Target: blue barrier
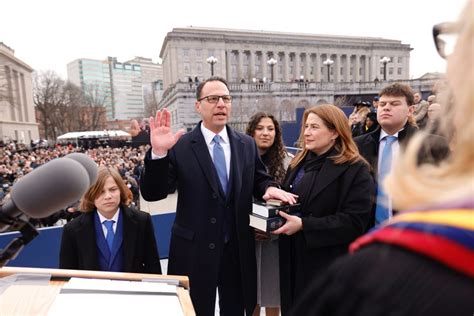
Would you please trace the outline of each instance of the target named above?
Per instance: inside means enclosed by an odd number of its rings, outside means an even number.
[[[50,268],[59,268],[59,253],[62,230],[62,226],[39,228],[39,235],[27,245],[23,249],[18,255],[16,259],[10,261],[6,266],[25,267]],[[168,258],[171,233],[171,228],[175,218],[175,213],[162,214],[152,215],[152,219],[154,226],[155,234],[161,259]],[[0,233],[0,249],[4,249],[12,240],[20,235],[18,232]]]

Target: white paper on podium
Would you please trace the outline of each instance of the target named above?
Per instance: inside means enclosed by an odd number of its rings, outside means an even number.
[[[52,316],[61,315],[98,315],[104,313],[116,315],[183,315],[182,307],[176,294],[176,286],[160,283],[129,281],[88,279],[72,278],[69,282],[64,285],[62,290],[49,310],[48,315]]]

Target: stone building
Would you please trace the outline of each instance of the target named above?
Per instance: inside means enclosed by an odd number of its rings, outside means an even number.
[[[166,107],[172,112],[172,130],[183,128],[189,131],[199,120],[199,116],[194,109],[196,85],[194,79],[202,80],[211,76],[211,70],[214,75],[224,77],[229,81],[231,93],[234,98],[230,124],[242,131],[250,118],[257,111],[271,111],[282,123],[295,121],[296,108],[304,108],[321,103],[334,103],[341,106],[350,105],[354,98],[360,97],[369,99],[376,94],[386,81],[399,81],[409,79],[410,45],[397,40],[369,37],[338,36],[208,28],[188,27],[172,29],[165,38],[160,52],[163,68],[164,93],[159,105],[160,109]],[[432,82],[412,82],[421,88],[428,86]],[[390,61],[383,63],[383,57],[388,57]]]
[[[14,50],[0,42],[0,140],[5,142],[16,141],[29,144],[31,140],[36,140],[39,138],[38,125],[35,119],[35,115],[33,99],[32,76],[33,69],[24,62],[14,56]]]
[[[170,85],[180,81],[187,81],[189,77],[208,78],[211,74],[211,66],[214,70],[214,74],[225,78],[230,82],[247,82],[269,80],[284,82],[303,80],[311,82],[353,82],[381,80],[384,78],[384,65],[380,60],[386,56],[391,59],[386,65],[386,80],[403,80],[409,78],[410,45],[397,40],[369,37],[338,36],[275,32],[188,27],[186,28],[175,28],[165,37],[160,53],[163,63],[164,90]],[[218,60],[214,65],[208,64],[207,59],[212,56]],[[268,61],[273,59],[273,65]]]

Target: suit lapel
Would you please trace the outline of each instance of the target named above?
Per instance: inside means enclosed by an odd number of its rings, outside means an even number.
[[[348,164],[335,164],[330,158],[326,158],[326,159],[320,171],[316,177],[312,180],[312,184],[310,187],[315,189],[309,194],[310,198],[308,200],[310,204],[313,199],[320,193],[332,182],[336,179],[348,168]]]
[[[96,236],[94,242],[97,246],[101,255],[108,261],[110,257],[110,251],[106,242],[102,227],[102,225],[96,211],[95,210],[92,214],[93,225],[91,225],[96,233],[92,236]],[[89,251],[91,250],[87,250],[85,251]]]
[[[200,125],[199,123],[193,131],[190,139],[191,147],[202,170],[209,184],[213,191],[217,194],[220,192],[218,184],[214,165],[210,156],[208,148],[204,138],[200,130]]]
[[[79,218],[76,220],[81,220],[81,224],[77,232],[78,240],[80,239],[79,248],[82,253],[82,257],[86,259],[85,260],[84,266],[91,270],[95,269],[99,269],[98,253],[96,249],[96,245],[97,245],[95,237],[97,233],[95,231],[95,212],[88,212],[90,213],[85,213]],[[105,238],[104,241],[105,244]]]
[[[244,152],[244,144],[240,136],[236,133],[227,125],[227,130],[230,142],[231,151],[230,172],[229,182],[230,186],[229,191],[236,197],[240,196],[242,178],[239,175],[243,174],[243,168],[242,164],[244,161],[243,157],[241,156]]]
[[[112,267],[114,260],[115,260],[118,253],[123,240],[124,226],[124,213],[121,207],[119,216],[115,234],[109,261],[109,268]]]
[[[132,271],[133,264],[138,233],[138,223],[134,218],[132,213],[130,209],[124,207],[122,212],[123,226],[123,236],[122,240],[123,248],[123,261],[124,271]]]

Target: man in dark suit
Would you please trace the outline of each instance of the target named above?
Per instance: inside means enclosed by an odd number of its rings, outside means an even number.
[[[378,188],[377,193],[377,202],[374,206],[374,213],[372,216],[370,227],[377,225],[386,219],[391,217],[393,214],[389,199],[383,197],[381,190],[381,183],[379,175],[383,157],[382,153],[389,137],[396,137],[391,145],[390,163],[389,170],[400,149],[400,146],[405,144],[417,130],[416,125],[411,117],[414,110],[414,97],[412,89],[406,85],[397,83],[393,83],[383,88],[379,95],[379,100],[377,110],[377,120],[380,125],[376,130],[370,133],[359,136],[354,139],[358,147],[360,153],[369,163],[371,167],[371,172],[377,183]],[[384,208],[380,208],[381,204],[386,204]]]
[[[295,202],[295,195],[276,188],[260,159],[254,140],[250,137],[232,130],[227,124],[230,116],[232,98],[229,94],[227,83],[223,78],[212,77],[198,85],[195,109],[200,113],[202,120],[195,129],[181,138],[183,131],[172,134],[170,128],[170,113],[165,109],[157,113],[156,118],[150,120],[152,149],[145,156],[145,166],[140,180],[142,196],[147,200],[156,200],[165,198],[168,192],[178,189],[178,197],[176,217],[172,230],[169,257],[168,274],[187,275],[190,279],[190,293],[197,315],[214,315],[215,305],[216,287],[219,292],[220,315],[251,315],[256,304],[256,266],[253,229],[249,227],[249,213],[251,209],[252,197],[277,198],[291,203]]]

